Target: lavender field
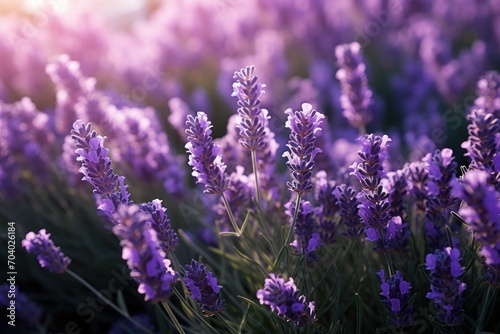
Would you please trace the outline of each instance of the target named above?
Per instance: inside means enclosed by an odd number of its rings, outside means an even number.
[[[18,2],[0,1],[0,277],[1,333],[325,333],[500,333],[500,0],[431,0],[264,0],[96,1],[42,0]]]

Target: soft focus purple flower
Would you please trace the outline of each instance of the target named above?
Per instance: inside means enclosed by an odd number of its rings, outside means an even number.
[[[315,321],[315,306],[314,302],[307,303],[306,298],[304,295],[299,296],[299,292],[292,277],[286,283],[283,278],[272,273],[266,278],[264,288],[257,291],[257,297],[261,304],[269,305],[272,311],[276,312],[288,322],[292,322],[298,326],[303,326],[311,323]]]
[[[289,189],[300,194],[313,190],[312,180],[312,170],[315,165],[314,159],[317,154],[321,152],[320,148],[315,147],[316,133],[321,130],[319,126],[325,116],[313,109],[311,105],[303,102],[301,111],[292,111],[292,109],[288,109],[284,112],[289,116],[285,126],[291,130],[287,146],[290,151],[283,154],[288,160],[285,165],[291,170],[292,181],[286,183]]]
[[[416,162],[407,163],[404,168],[409,184],[408,183],[409,195],[411,196],[414,208],[417,213],[423,216],[425,212],[425,207],[424,202],[427,197],[427,191],[426,187],[427,183],[429,166],[423,161],[414,161]]]
[[[340,97],[341,106],[343,110],[343,114],[352,126],[358,128],[364,128],[372,119],[372,112],[370,109],[373,103],[372,97],[373,93],[368,86],[368,81],[366,75],[366,66],[361,54],[361,47],[359,43],[354,42],[349,44],[338,45],[335,50],[335,55],[338,63],[339,69],[336,74],[336,78],[340,81],[342,89],[342,94]]]
[[[447,244],[445,229],[449,219],[450,211],[455,209],[458,204],[458,199],[452,193],[452,186],[457,180],[455,171],[457,164],[454,160],[452,149],[445,148],[428,155],[425,159],[426,165],[428,168],[427,197],[425,203],[425,217],[426,221],[425,225],[426,235],[430,249],[439,249]]]
[[[186,123],[186,131],[188,142],[185,146],[190,154],[189,159],[189,165],[193,167],[193,171],[192,175],[196,177],[198,183],[202,183],[206,186],[204,192],[210,194],[221,194],[227,189],[228,183],[228,178],[225,172],[226,166],[222,161],[222,159],[220,147],[213,144],[211,135],[212,131],[211,128],[212,126],[205,113],[199,111],[196,117],[188,115]]]
[[[158,240],[164,252],[167,254],[174,251],[177,247],[179,243],[178,237],[171,225],[171,222],[166,213],[167,209],[162,206],[162,200],[156,199],[150,202],[141,204],[139,207],[141,211],[146,212],[151,214],[151,226],[155,231],[157,235]]]
[[[192,260],[190,265],[185,265],[185,274],[184,281],[191,295],[191,298],[197,301],[200,305],[205,316],[210,317],[224,310],[225,300],[221,298],[220,290],[223,287],[217,284],[217,280],[210,271],[207,270],[204,264],[201,264],[194,260]]]
[[[380,287],[382,291],[380,295],[386,298],[381,302],[388,307],[389,313],[387,320],[388,327],[399,328],[406,327],[411,325],[413,321],[412,316],[413,308],[411,305],[411,298],[410,294],[411,288],[411,284],[403,279],[402,274],[398,271],[386,281],[385,272],[383,269],[376,274],[381,278],[382,283]]]
[[[139,333],[143,330],[129,320],[130,319],[123,318],[113,323],[108,333],[109,334],[126,334],[132,331]],[[158,331],[154,321],[149,315],[145,314],[137,314],[132,316],[136,323],[138,323],[149,330],[154,333]]]
[[[165,258],[165,252],[161,249],[161,244],[154,229],[150,225],[151,215],[141,211],[137,205],[121,205],[114,214],[114,219],[119,223],[113,227],[113,233],[121,239],[120,243],[123,249],[122,254],[122,258],[127,261],[128,266],[131,271],[131,277],[139,283],[138,292],[145,295],[145,299],[154,302],[160,301],[170,297],[173,293],[172,287],[177,281],[177,275],[171,267],[170,260]]]
[[[460,263],[460,254],[459,250],[446,247],[444,251],[436,250],[426,256],[426,269],[430,271],[431,283],[431,291],[425,296],[434,301],[434,305],[437,311],[437,319],[446,325],[451,326],[456,326],[461,324],[464,319],[464,312],[462,308],[463,302],[462,294],[466,288],[466,284],[460,281],[459,277],[465,272]]]
[[[486,277],[490,284],[496,286],[500,286],[500,194],[492,187],[488,183],[488,179],[490,174],[485,171],[472,170],[466,173],[460,183],[455,183],[454,187],[455,195],[465,202],[460,208],[458,213],[465,221],[468,225],[468,229],[473,232],[475,237],[479,242],[481,246],[479,253],[485,257],[485,264],[487,271]]]
[[[294,229],[296,239],[290,244],[295,247],[298,252],[309,257],[310,259],[314,259],[313,253],[319,246],[319,234],[317,231],[319,227],[315,219],[313,207],[310,202],[301,200],[300,202]],[[296,201],[291,201],[284,205],[287,209],[286,213],[292,221],[295,214],[296,207],[295,209]]]
[[[180,98],[176,97],[168,100],[168,105],[170,109],[170,113],[168,117],[168,121],[177,132],[183,140],[187,141],[187,136],[185,132],[185,121],[188,115],[190,115],[192,112],[187,103]]]
[[[46,233],[46,229],[42,229],[36,234],[33,232],[29,232],[26,236],[24,240],[22,240],[22,246],[30,253],[36,255],[41,267],[47,268],[50,272],[57,273],[64,273],[72,260],[68,257],[67,257],[61,252],[59,247],[56,247],[50,238],[50,234]]]
[[[40,320],[42,316],[42,309],[38,305],[28,298],[24,293],[19,290],[17,285],[12,285],[8,283],[3,283],[5,284],[0,285],[0,305],[6,308],[10,307],[12,299],[8,298],[8,294],[15,293],[15,307],[16,317],[25,324],[30,327],[34,327]]]
[[[336,186],[334,181],[328,180],[326,172],[321,171],[315,174],[315,192],[316,206],[314,210],[319,222],[319,231],[322,242],[326,244],[334,242],[338,226],[337,217],[337,213],[339,209],[338,201],[334,193]]]
[[[359,238],[363,231],[361,218],[359,215],[358,209],[359,203],[357,199],[357,195],[356,191],[349,186],[342,184],[335,189],[334,193],[338,201],[340,221],[344,223],[347,228],[343,235],[349,238]]]
[[[248,66],[235,72],[233,78],[236,80],[233,85],[233,96],[238,97],[238,113],[237,126],[239,130],[240,138],[239,143],[246,149],[252,151],[261,151],[266,144],[264,140],[266,129],[265,124],[268,117],[267,112],[259,108],[261,102],[260,97],[264,92],[265,85],[257,82],[257,78],[254,74],[255,66]]]

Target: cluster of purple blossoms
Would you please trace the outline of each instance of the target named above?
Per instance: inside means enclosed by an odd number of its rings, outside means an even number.
[[[451,210],[455,209],[459,201],[452,193],[452,185],[457,182],[456,173],[457,164],[454,160],[452,149],[437,150],[434,154],[428,154],[425,159],[428,168],[427,197],[425,201],[425,227],[427,240],[429,244],[429,249],[442,249],[447,243],[447,238],[445,230],[449,220]]]
[[[361,47],[359,43],[353,42],[354,43],[340,45],[336,47],[335,52],[336,57],[339,67],[340,67],[336,74],[336,78],[340,81],[342,89],[342,93],[340,97],[340,101],[344,116],[349,122],[353,126],[359,129],[364,128],[372,119],[373,115],[370,109],[373,103],[372,97],[373,93],[368,86],[368,81],[365,73],[366,67],[361,55]]]
[[[381,291],[380,295],[386,298],[381,301],[388,308],[390,313],[386,320],[389,327],[398,328],[406,327],[411,325],[413,320],[412,317],[413,308],[411,305],[411,298],[410,294],[411,288],[411,284],[403,279],[402,274],[398,271],[386,281],[385,272],[383,269],[376,274],[381,278],[382,283],[381,286],[382,293]]]
[[[59,247],[56,247],[50,238],[50,234],[46,233],[46,229],[42,229],[36,234],[33,232],[29,232],[26,236],[24,240],[22,240],[22,246],[30,253],[35,254],[41,266],[42,267],[47,268],[50,272],[57,273],[64,273],[72,260],[68,257],[67,257],[61,252]]]
[[[289,108],[285,112],[288,116],[285,126],[291,130],[287,146],[290,151],[283,154],[288,160],[285,165],[291,170],[292,181],[287,183],[288,188],[292,191],[302,194],[313,190],[312,177],[312,170],[315,166],[314,157],[322,151],[315,146],[316,137],[316,133],[321,130],[320,125],[324,118],[324,115],[318,112],[308,103],[302,103],[302,111],[293,111]]]
[[[89,182],[94,188],[93,192],[97,195],[98,210],[103,213],[107,221],[113,225],[117,223],[113,218],[113,214],[117,209],[120,204],[130,204],[130,195],[124,182],[124,177],[115,174],[111,165],[112,161],[108,156],[108,149],[104,147],[104,143],[105,137],[99,136],[96,132],[92,130],[92,124],[78,120],[74,122],[71,136],[75,142],[76,152],[78,156],[77,160],[82,164],[79,170],[84,176],[83,180]]]
[[[250,151],[261,151],[267,144],[265,141],[266,129],[265,125],[268,118],[267,110],[259,108],[261,102],[260,97],[264,92],[264,85],[256,81],[258,78],[254,75],[255,66],[248,66],[235,72],[233,77],[236,81],[233,85],[233,92],[232,96],[238,97],[238,113],[237,126],[239,130],[240,137],[239,142],[244,148]]]
[[[461,324],[464,319],[464,312],[462,308],[463,302],[462,294],[466,288],[466,284],[460,281],[459,277],[463,274],[464,271],[460,263],[460,254],[459,250],[447,247],[442,251],[438,249],[426,256],[426,269],[430,271],[431,283],[431,291],[425,296],[434,301],[434,305],[437,311],[437,319],[446,325],[451,326],[456,326]]]
[[[457,196],[465,202],[460,208],[458,213],[465,221],[468,225],[468,229],[473,232],[475,237],[479,242],[481,246],[479,253],[485,258],[484,264],[486,268],[486,273],[485,278],[492,286],[500,286],[500,194],[493,187],[488,184],[489,172],[473,170],[466,173],[460,183],[455,183],[454,190]]]
[[[295,212],[296,208],[296,201],[290,201],[285,205],[287,210],[286,213],[292,220],[295,215],[297,216],[294,228],[294,232],[296,238],[290,245],[296,248],[297,251],[302,254],[307,256],[310,260],[314,260],[314,252],[319,246],[321,242],[320,234],[317,231],[319,227],[314,216],[314,209],[309,201],[300,201],[300,205],[297,213]]]
[[[425,201],[427,197],[426,185],[427,183],[429,166],[423,161],[417,161],[406,164],[404,168],[407,179],[409,183],[408,188],[409,193],[414,200],[414,210],[423,217],[425,214]]]
[[[220,290],[223,287],[217,284],[217,279],[213,277],[212,272],[206,270],[205,265],[201,264],[194,260],[192,260],[190,265],[185,265],[185,276],[184,281],[191,295],[191,298],[199,303],[205,316],[210,317],[224,310],[225,300],[221,298]]]
[[[141,211],[137,205],[121,205],[114,214],[115,220],[120,223],[113,227],[113,233],[121,239],[120,243],[123,249],[122,254],[122,258],[127,261],[128,266],[131,271],[131,277],[139,283],[138,292],[145,295],[145,299],[154,302],[160,301],[170,297],[173,293],[173,285],[178,281],[177,276],[170,265],[170,260],[165,259],[165,253],[162,249],[155,230],[150,227],[151,221],[151,216]]]
[[[357,199],[357,192],[351,187],[343,184],[335,188],[334,193],[338,201],[339,210],[339,214],[341,221],[346,225],[347,229],[343,233],[343,235],[349,238],[359,238],[363,231],[361,218],[359,215],[359,203]]]
[[[206,186],[204,192],[210,194],[221,194],[228,188],[228,178],[225,172],[226,166],[222,161],[221,151],[220,147],[214,144],[211,137],[212,129],[211,123],[208,119],[206,114],[202,112],[198,112],[196,117],[188,115],[186,123],[186,131],[188,143],[185,146],[190,154],[189,159],[189,164],[193,169],[192,175],[197,178],[197,183],[202,183]]]
[[[469,136],[467,141],[461,145],[467,151],[466,155],[470,157],[471,161],[470,167],[474,169],[483,170],[489,173],[489,183],[495,186],[498,191],[500,191],[500,90],[500,74],[496,72],[488,72],[478,81],[477,85],[478,97],[468,113],[467,118],[470,122],[467,128]]]
[[[381,137],[371,134],[359,138],[362,145],[362,149],[358,154],[361,159],[361,163],[355,163],[351,166],[352,170],[351,174],[357,177],[361,185],[362,190],[358,196],[359,203],[359,215],[362,219],[365,225],[365,232],[368,240],[375,243],[374,251],[403,251],[407,242],[408,234],[406,230],[407,226],[399,216],[391,217],[391,208],[388,190],[383,186],[386,173],[383,163],[388,156],[387,151],[390,138],[385,135]]]
[[[315,302],[309,302],[308,304],[304,295],[299,296],[299,292],[292,277],[287,282],[281,277],[271,273],[265,280],[264,288],[257,291],[257,297],[261,304],[269,305],[272,311],[277,312],[279,316],[282,316],[287,322],[291,322],[300,327],[311,323],[315,321]]]

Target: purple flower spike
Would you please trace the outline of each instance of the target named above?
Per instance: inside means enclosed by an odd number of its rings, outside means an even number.
[[[284,112],[289,116],[285,126],[291,130],[287,146],[290,151],[283,154],[288,160],[286,164],[290,170],[292,175],[292,182],[287,182],[287,188],[300,194],[313,190],[312,177],[312,170],[315,165],[314,159],[317,154],[321,152],[320,148],[315,147],[316,133],[321,130],[320,125],[325,116],[313,109],[311,105],[303,102],[301,111],[293,111],[289,108]]]
[[[64,256],[59,247],[56,247],[50,238],[50,234],[46,233],[46,229],[42,229],[36,234],[33,232],[29,232],[26,236],[24,240],[22,240],[22,246],[30,253],[36,255],[41,267],[47,268],[50,272],[57,273],[64,273],[72,260],[68,257]]]
[[[314,218],[314,212],[310,202],[308,201],[300,201],[299,210],[297,214],[297,218],[294,230],[296,239],[290,244],[296,248],[298,252],[307,256],[312,260],[314,259],[313,253],[318,247],[320,243],[320,234],[314,231],[319,228]],[[295,201],[291,201],[286,204],[287,209],[286,214],[293,220],[295,213]]]
[[[385,298],[382,302],[390,310],[387,319],[388,326],[395,328],[400,328],[410,326],[413,321],[412,316],[413,308],[410,304],[411,298],[410,294],[411,286],[409,282],[403,280],[403,278],[400,272],[396,270],[396,274],[391,277],[387,280],[385,278],[385,272],[383,269],[376,274],[380,277],[382,282],[381,287],[382,292],[379,294]]]
[[[202,311],[207,318],[223,311],[225,304],[225,300],[221,298],[220,290],[223,287],[217,284],[217,279],[213,277],[212,273],[208,271],[204,265],[192,260],[191,265],[185,265],[185,276],[184,281],[190,293],[192,298],[200,304]]]
[[[221,194],[228,188],[228,178],[225,172],[226,166],[222,161],[221,150],[219,146],[214,145],[211,137],[212,129],[211,123],[208,119],[206,114],[200,111],[196,117],[188,115],[186,123],[186,131],[188,142],[185,147],[190,154],[189,159],[189,165],[193,167],[192,175],[197,178],[197,183],[202,183],[206,186],[204,192],[210,194]]]
[[[455,183],[454,188],[455,194],[465,202],[461,207],[458,213],[466,222],[470,231],[473,231],[476,238],[481,245],[480,254],[485,257],[486,275],[487,281],[494,286],[500,286],[500,202],[497,198],[498,194],[488,183],[489,174],[485,171],[480,171],[474,170],[466,173],[461,183]]]
[[[233,85],[233,92],[232,96],[238,97],[238,113],[237,126],[239,130],[240,137],[239,142],[246,149],[252,151],[262,151],[266,145],[265,136],[266,138],[266,121],[269,117],[266,111],[259,108],[261,102],[260,97],[264,92],[265,85],[257,82],[257,77],[253,74],[255,70],[255,66],[248,66],[235,72],[233,77],[236,81]]]
[[[145,295],[145,299],[154,302],[160,301],[170,297],[173,293],[172,287],[177,281],[177,276],[170,265],[170,260],[165,259],[165,255],[158,240],[155,230],[150,227],[151,216],[139,210],[138,205],[121,205],[114,215],[116,221],[120,223],[113,227],[114,234],[121,238],[120,244],[123,246],[122,257],[127,263],[131,271],[131,277],[139,283],[138,292]]]
[[[425,226],[427,239],[431,249],[440,249],[446,244],[447,240],[445,228],[450,216],[450,211],[455,209],[458,204],[458,199],[452,195],[452,185],[457,181],[455,169],[457,165],[453,157],[453,150],[446,148],[442,150],[438,150],[432,155],[429,154],[425,159],[428,168],[427,197],[425,204],[426,209],[425,214],[426,221]]]
[[[151,223],[151,227],[156,231],[157,237],[161,244],[162,248],[166,254],[173,252],[179,244],[178,236],[172,228],[170,219],[168,218],[166,213],[167,209],[162,206],[162,200],[156,199],[151,202],[141,204],[140,207],[141,211],[146,212],[151,214],[152,219]]]
[[[437,311],[437,319],[449,326],[458,326],[464,321],[464,312],[462,308],[463,301],[462,294],[466,288],[466,284],[461,282],[459,278],[463,273],[463,269],[460,264],[460,254],[459,250],[448,247],[443,251],[437,250],[432,254],[426,255],[426,269],[430,270],[431,284],[431,291],[425,296],[429,299],[434,300],[434,304]]]
[[[111,160],[107,155],[108,149],[104,147],[104,141],[105,137],[99,136],[92,129],[92,124],[78,120],[74,122],[71,137],[76,143],[76,152],[78,156],[77,160],[82,163],[79,170],[84,176],[83,180],[89,182],[94,188],[94,193],[99,196],[98,200],[99,204],[98,209],[107,219],[113,225],[117,223],[113,218],[114,213],[120,204],[130,204],[130,195],[127,191],[127,186],[124,182],[124,177],[115,174],[111,165]]]
[[[372,92],[368,86],[368,82],[365,71],[366,67],[361,55],[359,43],[353,41],[353,43],[336,46],[335,53],[339,67],[340,67],[336,74],[336,78],[340,81],[342,92],[340,98],[340,103],[343,110],[343,114],[352,126],[358,128],[364,128],[372,119],[372,113],[370,109],[373,103]]]
[[[358,213],[358,209],[359,203],[357,199],[357,195],[354,189],[344,184],[342,184],[335,189],[334,193],[337,199],[338,199],[339,213],[341,220],[347,227],[346,231],[342,234],[349,238],[359,238],[363,230],[362,227],[362,223],[360,217]]]
[[[309,324],[315,321],[315,306],[314,302],[307,303],[305,295],[299,296],[299,292],[292,277],[287,282],[281,277],[271,273],[270,278],[266,278],[264,288],[257,291],[257,297],[261,304],[265,304],[270,306],[272,311],[276,312],[288,322],[292,322],[299,327]]]

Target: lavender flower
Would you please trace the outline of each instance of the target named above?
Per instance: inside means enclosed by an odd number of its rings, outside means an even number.
[[[192,260],[190,265],[185,265],[185,276],[184,281],[188,289],[191,294],[191,298],[197,301],[200,305],[205,316],[210,317],[224,310],[225,300],[221,298],[220,290],[223,286],[217,285],[217,280],[213,276],[211,272],[207,271],[205,265],[201,264],[194,260]]]
[[[7,297],[11,293],[15,294],[16,307],[15,312],[18,319],[28,326],[33,327],[39,322],[42,315],[42,309],[18,289],[17,285],[13,285],[5,283],[0,286],[0,304],[6,308],[11,307],[11,299]]]
[[[482,109],[487,113],[492,114],[496,119],[500,119],[500,74],[495,71],[491,71],[486,73],[478,80],[477,85],[477,92],[478,96],[474,103],[475,107]]]
[[[211,128],[212,126],[205,113],[199,111],[196,117],[188,115],[186,123],[187,128],[186,131],[188,142],[185,146],[190,154],[189,159],[189,165],[193,167],[193,171],[192,175],[198,179],[197,183],[202,183],[206,186],[204,192],[210,194],[221,194],[227,189],[228,183],[227,176],[225,172],[226,166],[222,161],[220,151],[220,147],[213,144],[211,135],[212,131]]]
[[[479,253],[485,258],[486,276],[487,281],[494,286],[500,286],[500,202],[498,193],[488,183],[489,174],[484,171],[473,170],[466,173],[460,184],[456,183],[454,186],[454,190],[457,196],[465,202],[460,208],[458,214],[466,221],[469,230],[474,232],[474,235],[481,245]]]
[[[115,174],[111,165],[111,159],[107,156],[108,150],[103,144],[106,137],[99,136],[92,129],[92,124],[78,120],[73,123],[73,129],[70,134],[76,144],[76,153],[80,156],[76,159],[81,162],[82,166],[79,170],[84,175],[83,179],[90,183],[94,188],[94,192],[98,197],[98,210],[104,214],[107,219],[113,226],[116,222],[113,218],[113,214],[117,209],[120,204],[130,204],[130,195],[127,191],[127,187],[124,183],[124,177]]]
[[[319,226],[321,241],[324,243],[333,243],[335,238],[336,232],[338,227],[337,218],[337,213],[339,209],[338,201],[334,194],[336,188],[335,181],[328,181],[326,172],[322,171],[316,173],[315,180],[316,204],[317,206],[314,210],[319,222]]]
[[[276,312],[288,322],[292,322],[298,326],[303,326],[311,323],[315,321],[315,305],[313,301],[307,304],[306,297],[303,295],[299,296],[299,292],[292,277],[287,282],[281,277],[272,273],[268,276],[271,278],[266,278],[264,288],[257,291],[257,297],[261,304],[269,305],[272,311]]]
[[[179,244],[178,236],[172,228],[170,219],[168,218],[166,213],[167,209],[161,206],[162,200],[156,199],[150,202],[141,204],[139,207],[141,211],[146,212],[151,214],[151,227],[155,230],[158,239],[164,252],[168,254],[174,251]]]
[[[287,188],[300,194],[314,190],[311,179],[312,177],[312,170],[315,166],[314,159],[317,154],[321,152],[320,148],[315,147],[316,132],[320,131],[320,124],[325,116],[313,109],[311,105],[307,103],[302,103],[302,110],[293,112],[290,108],[284,112],[289,115],[285,126],[291,130],[287,147],[291,150],[282,155],[289,160],[285,163],[290,170],[292,175],[292,182],[287,182]]]
[[[450,149],[437,150],[433,155],[428,155],[425,160],[429,169],[428,176],[427,189],[428,195],[425,204],[426,209],[425,213],[426,221],[425,226],[427,239],[429,243],[430,249],[440,249],[447,243],[446,238],[445,227],[449,219],[450,213],[458,204],[458,199],[452,195],[452,184],[457,181],[455,169],[457,165],[453,157],[453,151]]]
[[[343,110],[343,114],[351,125],[359,129],[364,128],[372,119],[372,113],[370,109],[373,103],[372,97],[373,93],[368,86],[368,81],[365,73],[366,68],[360,52],[361,46],[356,42],[348,44],[338,45],[335,50],[335,54],[339,67],[340,67],[336,74],[336,78],[340,81],[342,89],[342,93],[340,97],[340,103]]]
[[[376,274],[381,278],[382,283],[380,287],[382,291],[380,295],[386,298],[381,301],[389,310],[389,314],[387,318],[387,323],[389,327],[398,328],[406,327],[411,325],[413,321],[412,316],[413,308],[411,305],[411,295],[410,297],[411,284],[403,279],[402,274],[398,271],[386,281],[385,272],[383,269]]]
[[[57,273],[64,273],[72,260],[68,257],[67,257],[61,252],[59,247],[56,247],[50,238],[50,234],[46,233],[46,229],[42,229],[36,234],[33,232],[29,232],[26,236],[24,240],[22,240],[22,246],[30,253],[36,255],[41,267],[47,268],[50,272]]]
[[[290,245],[295,247],[299,253],[308,256],[309,259],[314,260],[313,252],[317,249],[320,243],[320,234],[315,231],[319,228],[314,218],[314,211],[310,202],[301,200],[299,205],[299,209],[294,229],[296,239],[290,244]],[[296,201],[290,201],[285,206],[287,209],[286,214],[293,220],[296,208],[295,209]]]
[[[427,197],[426,185],[427,183],[429,166],[423,161],[416,161],[405,165],[404,169],[406,174],[409,181],[409,192],[412,197],[414,204],[416,212],[424,216],[425,212],[425,206],[424,202]]]
[[[459,250],[446,247],[444,251],[438,250],[426,256],[426,269],[430,270],[431,282],[431,291],[427,293],[426,297],[433,300],[437,312],[437,319],[446,325],[451,326],[456,326],[461,324],[464,319],[464,312],[462,308],[463,301],[462,294],[466,288],[466,284],[461,282],[459,278],[464,272],[460,264],[460,254]]]
[[[253,74],[255,70],[255,66],[248,66],[235,72],[233,78],[237,81],[233,83],[233,92],[232,96],[238,96],[238,114],[237,125],[241,137],[239,141],[244,148],[251,151],[260,151],[267,145],[264,139],[266,130],[265,125],[266,121],[269,117],[266,110],[261,110],[259,107],[261,102],[260,97],[264,92],[265,85],[257,82],[257,77]]]
[[[115,213],[115,220],[120,223],[113,227],[113,231],[121,240],[120,244],[123,246],[122,257],[126,261],[131,271],[131,277],[139,283],[138,292],[145,295],[145,300],[150,300],[156,302],[170,297],[173,293],[172,287],[177,282],[177,275],[170,266],[170,260],[165,259],[165,253],[162,249],[155,230],[150,227],[151,216],[150,215],[140,211],[138,205],[121,205]]]
[[[334,193],[338,201],[340,221],[344,223],[347,227],[343,235],[349,238],[357,238],[361,235],[362,231],[362,224],[361,219],[358,213],[358,209],[359,203],[357,199],[357,195],[354,189],[349,186],[343,184],[335,188]]]

